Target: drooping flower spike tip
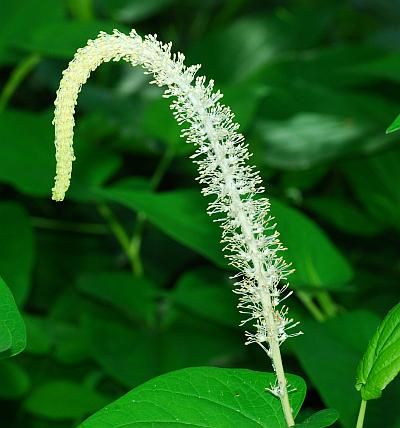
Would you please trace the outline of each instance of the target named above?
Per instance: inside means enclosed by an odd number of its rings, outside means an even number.
[[[79,49],[63,75],[57,95],[54,122],[57,165],[53,199],[62,201],[69,186],[74,157],[73,144],[74,113],[79,91],[91,73],[103,62],[124,60],[134,66],[139,65],[155,78],[151,83],[166,87],[163,97],[174,99],[170,106],[179,125],[189,125],[181,131],[184,138],[197,149],[191,157],[198,167],[202,193],[215,197],[208,207],[208,213],[215,216],[222,229],[222,241],[229,261],[238,271],[235,293],[240,295],[238,308],[245,316],[244,324],[250,322],[255,330],[246,333],[246,344],[256,343],[262,347],[271,359],[277,376],[277,383],[269,389],[280,398],[288,425],[294,425],[288,397],[287,384],[283,369],[279,346],[288,338],[300,334],[292,330],[298,324],[287,316],[287,307],[277,308],[287,296],[287,277],[291,272],[291,268],[279,254],[284,250],[269,213],[269,200],[261,195],[264,191],[259,173],[246,163],[251,155],[242,135],[238,131],[239,125],[233,122],[234,116],[230,109],[219,102],[223,95],[218,91],[214,91],[214,82],[202,76],[196,77],[200,65],[184,66],[184,54],[171,52],[171,44],[164,44],[158,41],[156,36],[147,36],[142,39],[134,30],[127,36],[115,30],[112,35],[103,32],[94,40],[89,41],[86,47]]]

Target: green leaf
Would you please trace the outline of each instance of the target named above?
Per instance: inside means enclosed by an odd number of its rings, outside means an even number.
[[[133,426],[140,428],[151,426],[155,428],[168,426],[175,427],[230,428],[235,425],[245,428],[261,427],[270,428],[281,428],[286,427],[279,400],[264,389],[274,380],[274,374],[257,372],[241,369],[225,369],[208,367],[186,369],[170,373],[151,380],[133,390],[82,423],[78,428],[115,428],[121,426]],[[288,375],[288,382],[297,389],[290,397],[294,415],[298,412],[304,397],[306,388],[302,379],[293,375]]]
[[[131,326],[104,317],[85,315],[83,319],[83,326],[92,354],[93,359],[114,379],[125,386],[132,387],[159,374],[185,367],[206,364],[211,364],[216,361],[229,361],[243,351],[242,338],[233,331],[205,321],[194,318],[187,314],[168,314],[170,320],[163,320],[163,325],[158,328],[145,329]]]
[[[185,144],[183,140],[180,136],[181,131],[179,126],[172,116],[170,108],[170,101],[164,98],[160,95],[158,98],[147,104],[147,105],[143,114],[141,125],[143,128],[146,137],[151,137],[159,140],[173,147],[178,153],[183,154],[193,153],[193,149],[189,144]]]
[[[328,115],[313,113],[300,113],[288,120],[276,122],[271,121],[259,122],[255,132],[263,142],[262,150],[269,165],[286,168],[307,168],[334,158],[348,151],[348,147],[353,147],[355,140],[364,134],[365,129],[354,122]]]
[[[130,190],[114,186],[95,193],[111,201],[117,202],[133,210],[144,212],[150,221],[172,238],[185,245],[222,267],[226,267],[227,264],[222,254],[222,247],[219,243],[221,237],[217,226],[206,214],[206,200],[201,195],[199,190],[188,189],[159,193],[154,193]]]
[[[293,285],[298,286],[312,286],[317,287],[342,286],[352,278],[353,274],[352,268],[345,258],[324,233],[313,221],[300,212],[286,205],[275,199],[271,199],[271,213],[275,217],[277,224],[277,228],[281,235],[281,239],[284,245],[288,249],[284,256],[287,260],[293,262],[293,267],[297,270],[291,276],[290,280]],[[334,270],[331,266],[335,266]]]
[[[382,395],[382,391],[398,374],[400,370],[400,304],[392,308],[379,326],[375,334],[371,340],[365,353],[363,358],[358,366],[356,384],[356,389],[360,391],[363,400],[377,399]]]
[[[315,212],[325,220],[340,230],[350,234],[365,236],[373,236],[380,232],[382,228],[365,213],[349,200],[342,198],[331,197],[315,197],[307,199],[306,204],[309,208]]]
[[[0,181],[13,185],[20,191],[32,196],[38,196],[49,197],[53,183],[55,170],[54,151],[54,132],[51,123],[51,115],[47,113],[41,114],[10,110],[0,113]],[[88,192],[92,187],[96,187],[104,182],[118,167],[120,163],[119,158],[86,138],[79,139],[79,126],[78,126],[75,147],[77,160],[74,166],[74,177],[71,184],[71,196],[80,199],[87,199]]]
[[[399,128],[400,130],[400,113],[388,128],[387,127],[386,133],[391,133],[397,131]]]
[[[240,125],[241,132],[246,131],[253,123],[255,115],[259,105],[264,97],[267,95],[268,91],[264,86],[257,81],[248,80],[246,81],[222,87],[220,91],[224,94],[223,103],[230,107],[232,111],[235,115],[235,119]]]
[[[15,203],[10,203],[2,202],[0,205],[0,241],[2,244],[0,248],[0,273],[10,288],[17,303],[22,304],[25,302],[28,296],[31,284],[31,273],[34,261],[34,238],[30,218],[24,209]]]
[[[10,357],[19,353],[22,352],[26,345],[26,334],[25,325],[16,305],[12,294],[0,276],[0,358]]]
[[[354,428],[360,404],[360,398],[354,386],[354,378],[358,363],[370,339],[379,323],[379,319],[375,314],[364,311],[354,311],[329,320],[322,324],[310,321],[302,321],[302,327],[303,335],[287,344],[298,358],[303,368],[320,395],[325,405],[339,411],[341,424],[346,428]],[[365,426],[367,428],[374,428],[380,426],[384,420],[386,426],[395,426],[396,414],[392,412],[394,402],[398,402],[400,395],[400,387],[394,382],[381,400],[369,404],[368,415]]]
[[[54,154],[52,151],[52,141],[51,118],[49,114],[36,114],[32,113],[7,110],[1,113],[0,118],[0,180],[7,183],[15,186],[20,191],[37,196],[45,196],[49,195],[52,184],[54,173]]]
[[[395,115],[398,111],[398,105],[381,96],[368,92],[341,90],[303,79],[290,79],[291,74],[287,75],[279,74],[268,80],[268,85],[271,85],[268,100],[263,109],[264,117],[274,117],[279,120],[298,115],[299,111],[317,114],[344,120],[350,127],[352,123],[370,132],[352,148],[358,153],[370,153],[372,148],[376,148],[376,142],[371,145],[371,137],[379,136],[383,139],[379,142],[382,147],[397,140],[386,137],[382,131],[387,124],[388,118]],[[271,105],[275,106],[273,111],[267,107]]]
[[[369,157],[348,162],[344,166],[344,170],[351,186],[359,199],[365,207],[368,213],[382,225],[396,228],[400,230],[399,222],[400,212],[400,188],[398,184],[400,181],[400,170],[398,167],[400,159],[400,150],[396,148]]]
[[[400,55],[396,53],[390,54],[381,55],[368,61],[364,61],[364,62],[350,67],[349,71],[357,75],[361,75],[369,76],[380,79],[391,80],[397,83],[400,81],[399,77],[398,72],[400,65]]]
[[[170,6],[175,0],[137,0],[133,2],[129,0],[115,0],[112,2],[102,0],[101,5],[105,12],[115,20],[129,23],[133,22],[137,22],[155,15]]]
[[[28,392],[30,384],[30,380],[28,375],[22,367],[12,361],[6,361],[0,361],[0,398],[8,400],[16,400],[21,398]]]
[[[241,317],[237,309],[237,298],[232,289],[232,285],[224,278],[218,276],[218,272],[214,271],[196,270],[184,274],[177,282],[174,289],[169,295],[173,302],[192,313],[231,328],[240,324]]]
[[[153,283],[145,278],[133,277],[131,274],[123,272],[101,272],[84,275],[78,280],[77,288],[82,292],[103,302],[108,303],[118,309],[125,315],[130,318],[154,322],[155,318],[155,287]]]
[[[45,56],[66,59],[71,59],[78,48],[85,46],[88,40],[96,38],[100,31],[112,32],[115,27],[126,33],[129,33],[129,29],[122,25],[108,22],[98,21],[65,21],[57,23],[49,21],[46,25],[39,28],[35,31],[30,38],[23,37],[23,33],[17,36],[14,43],[19,48],[27,51],[41,54]],[[62,34],[62,39],[58,36]]]
[[[51,22],[55,24],[59,23],[64,18],[65,10],[63,2],[55,2],[52,0],[22,0],[18,2],[6,1],[1,2],[0,7],[0,62],[13,62],[19,56],[13,50],[15,38],[23,36],[28,40],[34,32]]]
[[[2,319],[0,319],[0,357],[3,352],[6,351],[11,348],[12,344],[12,335],[9,329]],[[0,317],[4,315],[4,311],[3,311],[0,306]],[[0,282],[1,284],[1,279]]]
[[[38,386],[29,396],[24,403],[25,410],[34,415],[54,420],[64,420],[80,418],[99,409],[108,402],[107,398],[90,388],[86,386],[66,380],[52,380]]]
[[[202,64],[202,73],[213,78],[218,82],[238,83],[247,79],[269,61],[275,57],[279,49],[274,31],[275,29],[267,24],[265,17],[252,17],[250,18],[243,18],[217,32],[211,32],[207,34],[201,40],[196,42],[187,50],[189,63],[198,63]],[[228,63],[230,67],[230,73],[226,73],[226,66]],[[257,51],[257,55],[252,54]]]
[[[296,427],[301,428],[323,428],[331,426],[339,417],[339,415],[337,411],[333,409],[326,409],[316,413],[309,417],[301,423],[296,425]]]

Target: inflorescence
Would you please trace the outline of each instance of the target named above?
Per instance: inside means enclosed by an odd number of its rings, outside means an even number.
[[[74,157],[72,145],[75,107],[79,91],[90,75],[102,62],[123,60],[135,66],[140,64],[147,73],[154,76],[153,84],[166,87],[163,97],[173,98],[171,106],[174,117],[180,125],[188,125],[182,132],[182,136],[197,149],[191,157],[198,167],[202,192],[205,196],[213,195],[214,199],[208,206],[208,213],[215,216],[222,229],[222,241],[229,261],[239,272],[236,276],[236,293],[240,295],[238,309],[246,316],[241,324],[252,323],[253,332],[246,332],[246,344],[257,343],[271,357],[278,381],[269,390],[279,397],[287,396],[287,388],[278,347],[288,338],[302,333],[294,330],[298,323],[287,316],[287,306],[277,307],[292,293],[287,291],[287,276],[293,271],[280,255],[284,248],[281,243],[273,221],[269,214],[269,200],[261,195],[264,191],[259,173],[247,163],[251,155],[242,135],[238,131],[239,125],[233,121],[234,115],[229,108],[219,102],[223,95],[218,91],[214,91],[214,81],[195,76],[201,66],[197,65],[188,67],[184,65],[184,54],[171,52],[171,44],[163,44],[154,36],[147,36],[142,39],[134,30],[127,36],[115,30],[112,35],[101,32],[95,40],[89,41],[87,46],[79,50],[64,72],[57,95],[54,122],[57,165],[57,173],[52,199],[62,201],[69,185]]]

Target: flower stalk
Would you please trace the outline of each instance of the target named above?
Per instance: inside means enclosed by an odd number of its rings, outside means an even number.
[[[254,331],[246,333],[246,344],[257,343],[271,359],[277,378],[277,383],[267,389],[280,398],[287,425],[293,427],[294,421],[288,395],[288,388],[280,352],[280,345],[289,337],[296,336],[302,333],[291,330],[299,324],[287,316],[288,308],[279,304],[289,296],[287,278],[292,270],[280,255],[284,248],[281,243],[272,218],[269,214],[269,200],[261,195],[264,191],[259,173],[246,163],[251,155],[242,135],[238,131],[239,125],[233,122],[234,116],[230,109],[219,102],[223,95],[218,91],[214,91],[214,82],[202,76],[196,77],[200,65],[187,67],[183,64],[184,54],[171,54],[171,44],[161,44],[154,35],[142,38],[133,30],[128,37],[115,30],[113,34],[100,33],[97,39],[89,41],[87,46],[79,50],[64,72],[57,95],[54,122],[57,166],[52,198],[61,202],[69,185],[74,157],[73,142],[74,113],[79,91],[93,70],[103,62],[123,60],[135,66],[139,65],[154,76],[153,84],[167,87],[163,96],[172,99],[171,108],[178,123],[188,125],[182,132],[182,136],[197,149],[191,157],[198,167],[203,196],[213,195],[213,200],[208,207],[208,214],[215,215],[222,229],[222,241],[230,264],[237,268],[235,291],[240,296],[238,308],[246,317],[242,324],[251,323]]]

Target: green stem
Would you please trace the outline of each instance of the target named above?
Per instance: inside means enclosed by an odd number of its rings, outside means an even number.
[[[39,55],[35,54],[31,54],[20,62],[13,70],[0,95],[0,112],[4,110],[8,104],[9,101],[13,95],[20,84],[24,79],[37,64],[41,59]]]
[[[99,212],[107,222],[111,230],[119,243],[126,254],[130,262],[131,268],[135,276],[140,276],[143,272],[142,264],[140,258],[135,253],[131,251],[130,246],[130,241],[129,237],[127,233],[123,227],[118,221],[114,215],[109,207],[106,204],[102,203],[98,205]]]
[[[309,311],[316,321],[320,322],[324,322],[326,318],[325,316],[320,309],[315,303],[309,293],[308,293],[304,291],[297,291],[296,295],[299,299]]]
[[[150,187],[152,191],[155,191],[158,187],[168,168],[175,155],[175,148],[171,144],[164,153],[151,179],[150,183]]]
[[[107,222],[112,232],[129,259],[132,271],[135,276],[143,276],[143,266],[140,254],[144,226],[147,219],[146,214],[142,212],[138,212],[132,237],[130,238],[124,227],[120,223],[106,204],[102,203],[98,205],[99,212]],[[159,185],[174,156],[175,150],[173,147],[169,147],[165,152],[152,177],[150,183],[150,188],[154,191]]]
[[[366,409],[367,401],[363,400],[362,399],[359,412],[357,422],[356,428],[363,428],[364,421]]]
[[[321,307],[324,311],[327,317],[334,317],[337,313],[338,309],[337,306],[327,291],[318,291],[316,298]]]
[[[145,224],[147,220],[147,217],[145,213],[139,211],[137,215],[134,231],[130,240],[129,248],[129,252],[133,258],[139,262],[142,267],[140,254],[142,241],[142,237]],[[171,162],[174,157],[175,153],[175,149],[173,146],[169,146],[165,152],[158,165],[151,179],[150,184],[150,188],[153,192],[157,189]],[[143,274],[143,269],[140,269],[139,275]]]

